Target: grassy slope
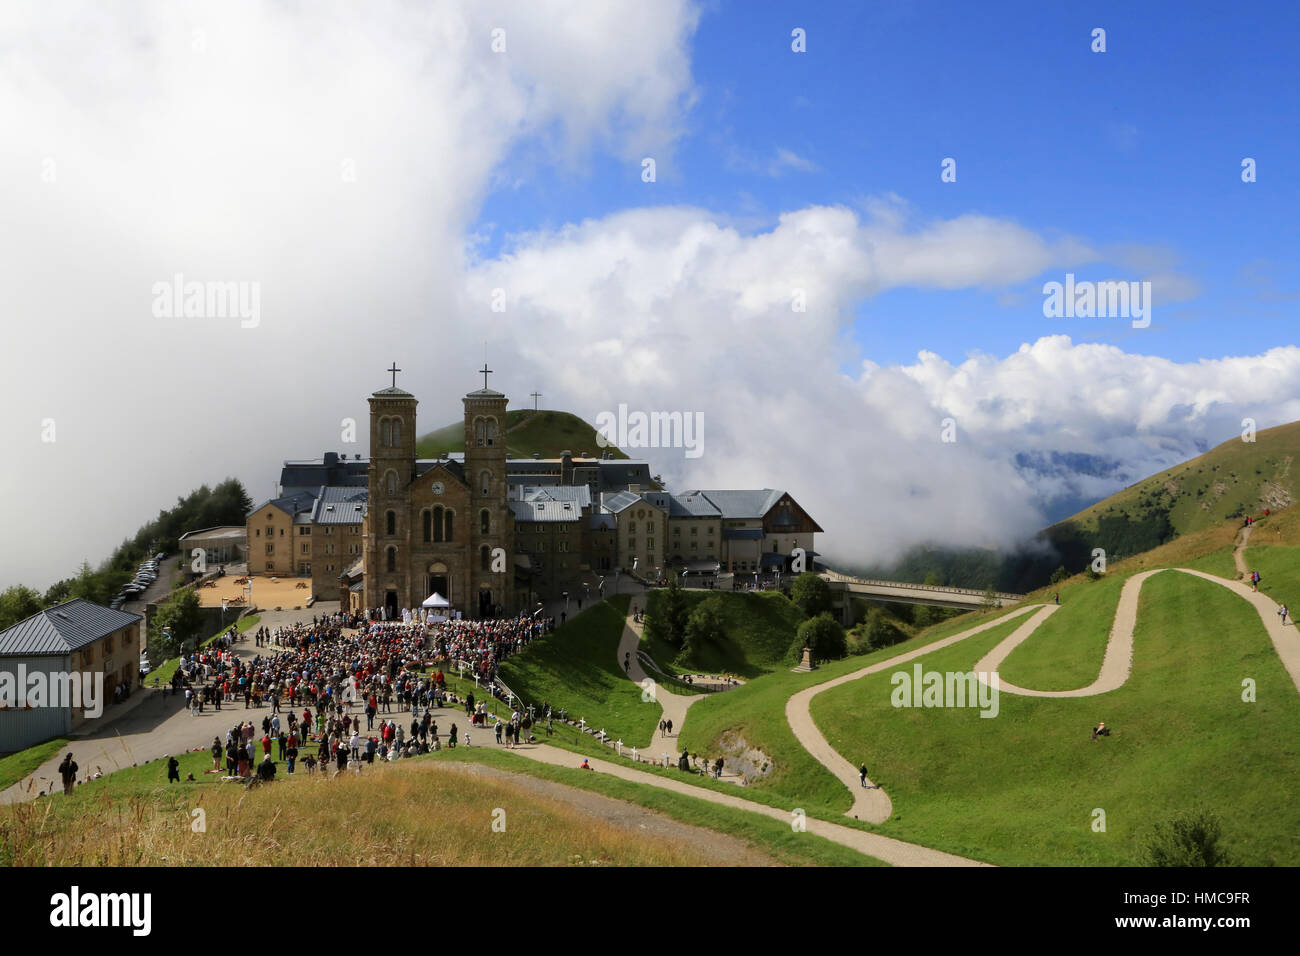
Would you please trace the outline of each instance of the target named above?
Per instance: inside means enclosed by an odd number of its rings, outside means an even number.
[[[58,754],[69,741],[65,738],[56,738],[0,758],[0,790],[4,790],[21,780],[50,758]]]
[[[798,608],[779,592],[741,593],[690,590],[686,592],[688,608],[692,609],[713,595],[721,599],[725,636],[720,645],[708,645],[698,649],[688,660],[676,661],[677,650],[664,642],[643,639],[642,646],[661,667],[671,674],[695,673],[730,674],[748,678],[756,677],[782,666],[803,617]],[[649,598],[649,610],[653,615],[662,591],[652,591]]]
[[[529,645],[524,651],[501,662],[501,676],[508,686],[530,703],[549,703],[554,710],[567,709],[569,719],[585,719],[589,725],[622,739],[630,746],[647,746],[656,729],[660,713],[659,706],[642,701],[640,686],[628,680],[616,658],[631,596],[621,594],[589,608],[546,637]]]
[[[828,692],[813,703],[813,716],[831,741],[849,760],[865,759],[894,801],[896,815],[878,829],[906,839],[1004,864],[1126,865],[1138,862],[1140,838],[1148,827],[1182,809],[1204,804],[1222,815],[1226,839],[1243,864],[1300,864],[1300,750],[1293,744],[1300,732],[1300,702],[1252,608],[1228,591],[1187,575],[1168,573],[1149,579],[1142,593],[1132,675],[1123,688],[1098,698],[1034,699],[1002,694],[998,718],[982,720],[974,710],[892,708],[888,674],[875,675]],[[966,671],[998,638],[989,634],[924,658],[927,670]],[[1088,730],[1101,718],[1115,728],[1115,737],[1093,743]],[[1241,702],[1241,681],[1246,676],[1258,681],[1258,704]],[[1094,807],[1106,810],[1108,832],[1093,833],[1090,826]]]
[[[692,752],[717,753],[719,739],[730,730],[739,734],[750,745],[760,749],[772,760],[772,773],[747,788],[745,796],[782,806],[791,800],[811,811],[818,809],[840,815],[849,809],[853,800],[848,790],[798,743],[785,718],[785,702],[796,692],[981,624],[989,618],[968,614],[927,630],[923,635],[898,645],[824,665],[814,672],[799,674],[783,669],[753,680],[741,688],[708,697],[693,706],[687,717],[681,740]],[[991,630],[995,635],[1006,636],[1019,622],[1009,622]]]
[[[1258,515],[1267,507],[1276,510],[1300,498],[1300,424],[1296,422],[1258,432],[1254,443],[1243,442],[1239,437],[1228,440],[1198,458],[1149,477],[1066,520],[1082,528],[1095,528],[1101,515],[1127,512],[1134,517],[1144,515],[1157,503],[1168,506],[1170,522],[1180,535],[1213,527],[1235,513]]]
[[[83,785],[69,799],[60,795],[0,809],[0,865],[190,865],[548,866],[581,863],[666,866],[705,865],[709,859],[694,846],[601,821],[562,801],[525,790],[510,781],[468,776],[454,765],[438,767],[428,758],[366,769],[360,777],[347,772],[338,779],[301,775],[250,791],[201,772],[212,764],[207,754],[181,755],[181,778],[192,772],[197,781],[166,785],[165,761],[157,761]],[[193,833],[190,826],[195,807],[206,813],[206,832]],[[494,809],[506,809],[506,832],[492,831]]]
[[[1100,671],[1123,579],[1109,574],[1105,579],[1093,582],[1082,580],[1060,588],[1061,606],[1029,639],[1010,654],[998,672],[1008,682],[1026,688],[1040,690],[1069,690],[1084,687],[1096,679]]]
[[[626,454],[614,447],[603,449],[599,446],[595,429],[582,419],[567,412],[543,410],[517,409],[506,413],[506,436],[507,452],[511,457],[524,458],[539,454],[544,458],[558,458],[562,451],[568,450],[579,456],[583,451],[595,457],[608,450],[617,458],[627,458]],[[417,455],[426,458],[464,450],[464,422],[455,422],[421,436],[417,442]]]

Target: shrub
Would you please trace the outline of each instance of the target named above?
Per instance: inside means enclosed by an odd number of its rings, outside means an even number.
[[[1221,843],[1222,838],[1220,821],[1216,815],[1204,808],[1181,813],[1164,822],[1156,824],[1147,836],[1144,846],[1144,853],[1147,865],[1162,867],[1211,867],[1232,865],[1229,855]]]
[[[811,572],[804,572],[796,578],[791,589],[791,599],[807,617],[811,618],[831,610],[831,598],[829,584],[819,576]]]
[[[819,660],[844,657],[847,652],[847,640],[843,629],[828,612],[824,612],[800,624],[790,651],[791,659],[799,660],[805,646],[811,648],[814,659]]]

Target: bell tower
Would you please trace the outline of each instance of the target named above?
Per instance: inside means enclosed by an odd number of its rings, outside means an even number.
[[[411,482],[415,476],[416,458],[416,398],[395,385],[396,372],[402,371],[394,365],[388,370],[393,376],[392,385],[375,392],[370,398],[370,457],[368,473],[367,529],[365,539],[365,607],[387,606],[392,612],[412,605],[413,583],[410,579],[411,531]]]
[[[507,400],[505,394],[488,388],[488,376],[493,372],[485,364],[479,373],[484,375],[484,388],[468,393],[464,398],[465,452],[465,478],[470,490],[470,524],[472,548],[469,555],[470,573],[470,593],[466,602],[469,614],[476,618],[490,617],[498,612],[509,613],[514,574],[513,519],[507,503],[508,487],[506,464],[505,428]]]

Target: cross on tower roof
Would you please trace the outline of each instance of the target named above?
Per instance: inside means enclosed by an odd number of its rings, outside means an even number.
[[[386,370],[393,374],[392,387],[396,388],[395,383],[396,374],[402,370],[396,366],[394,362],[391,368]]]
[[[494,371],[489,369],[486,362],[485,363],[483,369],[479,370],[484,376],[484,391],[488,391],[488,375]]]

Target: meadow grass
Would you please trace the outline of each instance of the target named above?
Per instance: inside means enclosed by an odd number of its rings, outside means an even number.
[[[612,737],[620,737],[630,746],[648,745],[660,719],[660,708],[642,700],[642,687],[628,679],[619,662],[617,653],[631,597],[619,594],[586,609],[553,632],[531,642],[524,649],[501,662],[500,675],[510,689],[534,705],[549,704],[554,711],[565,709],[570,720],[585,719],[588,726],[605,729]]]
[[[1260,591],[1279,604],[1286,604],[1293,614],[1300,609],[1300,547],[1283,545],[1266,545],[1247,549],[1244,557],[1248,569],[1257,571],[1261,574]]]
[[[1037,628],[1031,637],[1010,653],[999,669],[1000,676],[1009,683],[1035,690],[1072,690],[1090,685],[1099,675],[1124,578],[1108,576],[1102,579],[1061,586],[1061,607]]]
[[[547,866],[585,864],[689,866],[713,863],[703,848],[601,820],[561,800],[527,790],[512,781],[468,775],[454,763],[417,759],[390,766],[367,767],[360,776],[347,772],[335,779],[319,773],[248,789],[238,783],[217,783],[212,776],[194,783],[165,784],[165,762],[132,768],[80,787],[70,798],[59,795],[0,809],[0,865],[164,866]],[[211,762],[204,754],[182,757],[182,775]],[[505,832],[493,831],[494,810],[504,809]],[[195,832],[195,810],[202,810],[202,832]]]
[[[508,751],[458,748],[453,751],[443,751],[434,759],[474,761],[600,793],[657,811],[680,821],[747,840],[752,846],[789,865],[886,866],[883,862],[829,840],[806,833],[795,833],[791,826],[764,816],[628,781],[610,775],[575,769],[564,768],[537,762]],[[751,795],[730,784],[716,784],[708,789],[744,798]],[[672,770],[661,775],[682,780],[684,775]],[[596,756],[610,760],[611,754],[597,752]],[[637,765],[637,770],[654,770],[643,765]],[[695,782],[704,778],[692,777],[687,782]]]
[[[770,758],[772,769],[768,776],[755,779],[744,791],[744,797],[785,807],[791,800],[810,811],[821,810],[834,817],[851,809],[853,797],[845,786],[801,746],[789,725],[785,714],[786,700],[800,690],[921,647],[1002,616],[999,612],[989,617],[971,613],[937,625],[914,638],[894,646],[824,664],[810,673],[796,673],[784,669],[756,679],[739,688],[712,695],[691,706],[679,741],[692,751],[712,755],[721,753],[720,741],[724,734],[735,734]],[[992,633],[1003,638],[1024,620],[1021,616],[990,629]]]
[[[1148,579],[1141,594],[1132,673],[1122,688],[1097,697],[1049,699],[1000,695],[998,717],[985,720],[974,709],[891,707],[888,673],[874,675],[827,692],[814,701],[812,714],[832,745],[853,762],[863,758],[894,801],[894,815],[876,830],[903,839],[1005,865],[1131,865],[1141,863],[1140,841],[1151,826],[1186,808],[1207,807],[1221,816],[1227,845],[1240,864],[1293,866],[1300,862],[1300,752],[1294,744],[1300,731],[1300,702],[1251,605],[1225,589],[1189,575],[1169,571]],[[967,671],[999,638],[988,633],[924,658],[927,670]],[[1113,737],[1092,742],[1089,731],[1101,719],[1114,729]],[[1242,701],[1245,678],[1256,681],[1257,703]],[[1105,811],[1106,832],[1093,831],[1094,811]]]
[[[58,754],[70,742],[65,738],[56,738],[0,758],[0,790],[6,789],[29,775],[45,762]]]

